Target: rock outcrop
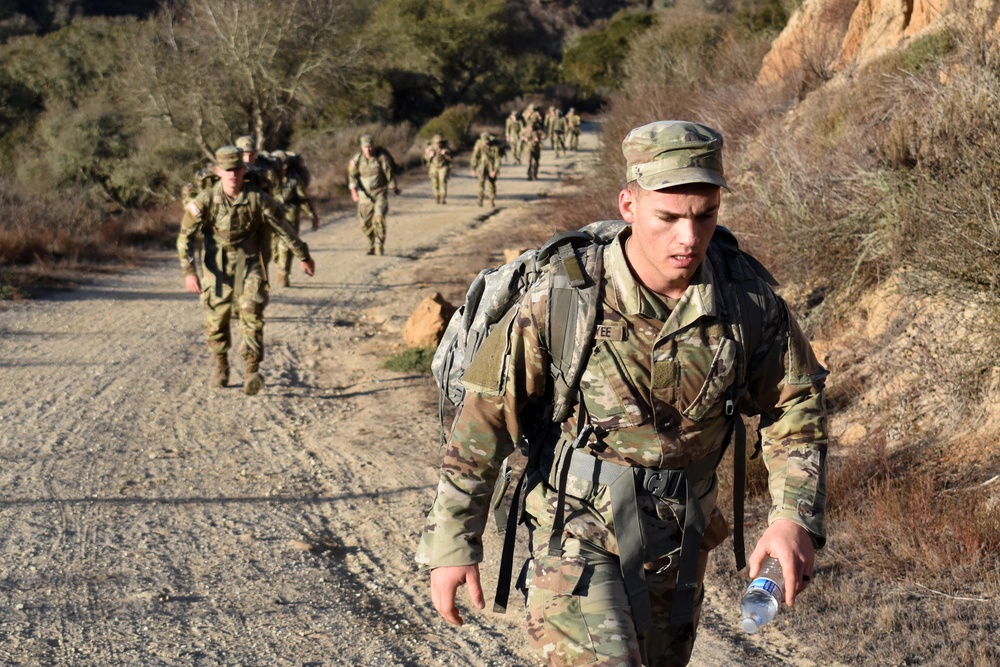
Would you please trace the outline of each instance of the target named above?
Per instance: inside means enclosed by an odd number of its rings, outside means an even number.
[[[982,30],[991,26],[996,33],[997,4],[991,0],[977,0],[970,5],[954,0],[806,0],[795,12],[763,61],[758,82],[765,85],[795,83],[813,75],[827,76],[852,66],[861,65],[891,50],[904,46],[915,38],[950,25],[962,30]]]
[[[436,347],[440,341],[455,309],[452,305],[443,298],[441,294],[435,292],[421,301],[410,316],[404,329],[403,336],[405,342],[410,348],[423,347]]]

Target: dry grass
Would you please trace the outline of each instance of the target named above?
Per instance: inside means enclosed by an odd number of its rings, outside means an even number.
[[[21,197],[6,181],[0,180],[0,204],[6,215],[0,220],[0,265],[7,267],[47,266],[54,269],[77,267],[81,265],[135,261],[143,250],[171,248],[176,235],[179,207],[103,212],[72,191],[53,196]]]

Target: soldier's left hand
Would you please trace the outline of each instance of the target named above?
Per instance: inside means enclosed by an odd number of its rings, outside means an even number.
[[[784,589],[784,600],[786,605],[792,606],[796,596],[804,590],[810,583],[814,568],[815,550],[809,533],[799,525],[787,519],[780,519],[773,522],[765,531],[748,559],[749,574],[752,578],[758,573],[764,560],[768,556],[776,558],[780,563],[785,584]]]
[[[313,276],[315,271],[315,264],[314,260],[310,258],[309,260],[303,260],[301,263],[301,267],[304,273],[308,276]]]
[[[493,171],[495,172],[490,172],[490,177],[491,179],[495,179],[497,176],[497,172]]]

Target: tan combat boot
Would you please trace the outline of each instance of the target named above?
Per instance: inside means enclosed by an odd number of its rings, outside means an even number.
[[[378,241],[376,245],[375,252],[375,254],[379,256],[383,256],[384,254],[384,244],[382,241]]]
[[[246,359],[246,370],[244,386],[244,393],[247,395],[255,395],[259,393],[264,386],[264,378],[259,372],[259,360],[249,356]]]
[[[216,387],[225,387],[229,385],[230,371],[230,367],[227,353],[218,353],[216,356],[217,367],[213,376],[212,385]]]

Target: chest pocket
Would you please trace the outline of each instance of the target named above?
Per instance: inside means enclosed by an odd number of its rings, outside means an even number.
[[[683,410],[683,415],[690,420],[699,421],[720,416],[724,409],[724,398],[726,392],[736,379],[736,344],[731,338],[720,338],[709,365],[705,366],[704,361],[708,359],[709,348],[681,346],[679,353],[681,357],[681,368],[693,371],[686,378],[682,371],[682,395],[694,396],[687,408]],[[688,362],[683,359],[684,351],[692,357],[704,356],[704,360],[692,359]]]
[[[586,408],[593,424],[597,427],[609,431],[642,425],[649,421],[651,412],[647,402],[643,400],[635,388],[637,383],[620,353],[610,341],[599,340],[595,344],[581,382]]]
[[[227,243],[235,245],[242,241],[248,234],[250,227],[250,214],[249,207],[245,206],[224,207],[220,206],[216,209],[214,225],[216,236]]]

